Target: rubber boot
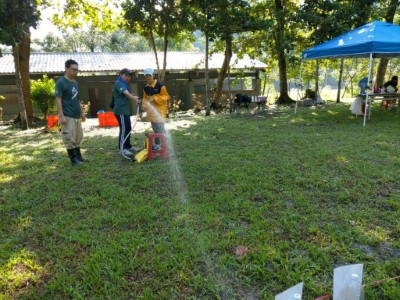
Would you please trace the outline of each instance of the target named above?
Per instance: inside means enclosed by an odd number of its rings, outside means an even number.
[[[75,151],[77,159],[81,162],[88,162],[88,160],[83,158],[81,154],[80,147],[76,147],[78,148],[75,148]]]
[[[67,151],[71,161],[71,163],[73,166],[77,166],[81,164],[82,164],[82,162],[78,160],[75,150],[76,149],[67,149]]]

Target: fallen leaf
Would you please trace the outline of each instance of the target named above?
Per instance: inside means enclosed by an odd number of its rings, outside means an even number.
[[[244,246],[237,246],[235,250],[235,253],[239,258],[246,254],[248,251],[248,247]]]

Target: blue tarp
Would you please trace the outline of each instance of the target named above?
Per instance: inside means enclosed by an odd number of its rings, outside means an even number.
[[[356,57],[370,57],[371,52],[374,57],[389,57],[400,56],[400,26],[389,23],[378,21],[374,21],[342,35],[324,43],[303,51],[302,56],[302,60],[329,58]]]

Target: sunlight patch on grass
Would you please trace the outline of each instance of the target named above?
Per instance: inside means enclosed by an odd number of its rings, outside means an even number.
[[[28,162],[36,160],[35,159],[35,157],[26,155],[22,155],[18,157],[20,158],[19,159],[22,161]]]
[[[318,230],[317,230],[311,234],[308,238],[306,238],[307,241],[312,243],[319,247],[324,248],[326,248],[330,246],[331,242],[331,240],[329,236],[322,232]]]
[[[13,181],[13,180],[17,177],[9,174],[2,174],[0,177],[0,183],[8,183]]]
[[[391,239],[389,235],[391,234],[386,230],[381,227],[377,226],[375,229],[367,230],[366,229],[365,234],[369,237],[373,238],[380,241],[387,241]]]
[[[178,223],[184,223],[188,221],[192,218],[190,214],[188,213],[181,213],[183,214],[176,215],[174,218],[174,220]]]
[[[17,223],[16,225],[17,229],[21,231],[22,230],[26,228],[30,227],[30,226],[32,222],[31,217],[27,217],[23,218],[21,217],[17,219]]]
[[[27,146],[36,147],[47,146],[49,142],[47,139],[45,139],[41,141],[35,141],[31,143],[28,143]]]
[[[166,124],[166,128],[171,130],[172,129],[181,129],[179,128],[187,129],[191,127],[192,126],[197,124],[198,123],[192,120],[178,120],[176,121],[172,122],[174,123],[168,122]]]
[[[339,156],[341,155],[337,156],[333,159],[335,161],[333,162],[344,163],[349,163],[349,160],[344,156]]]
[[[336,111],[331,110],[327,110],[327,113],[331,115],[338,115],[338,112]]]
[[[297,117],[299,118],[293,118],[290,122],[291,124],[295,124],[305,122],[304,118],[303,118]]]
[[[29,130],[22,131],[18,131],[14,133],[14,136],[24,136],[26,137],[34,135],[32,134],[37,134],[37,133],[42,131],[42,129],[27,129]]]
[[[36,259],[35,254],[31,252],[27,251],[23,249],[18,253],[11,257],[5,265],[1,267],[0,272],[0,292],[4,295],[12,296],[20,290],[27,289],[31,286],[40,282],[44,275],[46,271],[44,267],[40,266]]]

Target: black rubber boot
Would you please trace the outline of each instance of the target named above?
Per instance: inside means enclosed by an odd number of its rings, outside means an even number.
[[[78,160],[75,150],[76,149],[67,149],[67,151],[71,161],[71,163],[73,166],[77,166],[81,164],[82,164],[82,162]]]
[[[77,159],[81,162],[88,162],[88,160],[83,158],[81,154],[80,147],[76,147],[78,148],[75,148],[75,151]]]

